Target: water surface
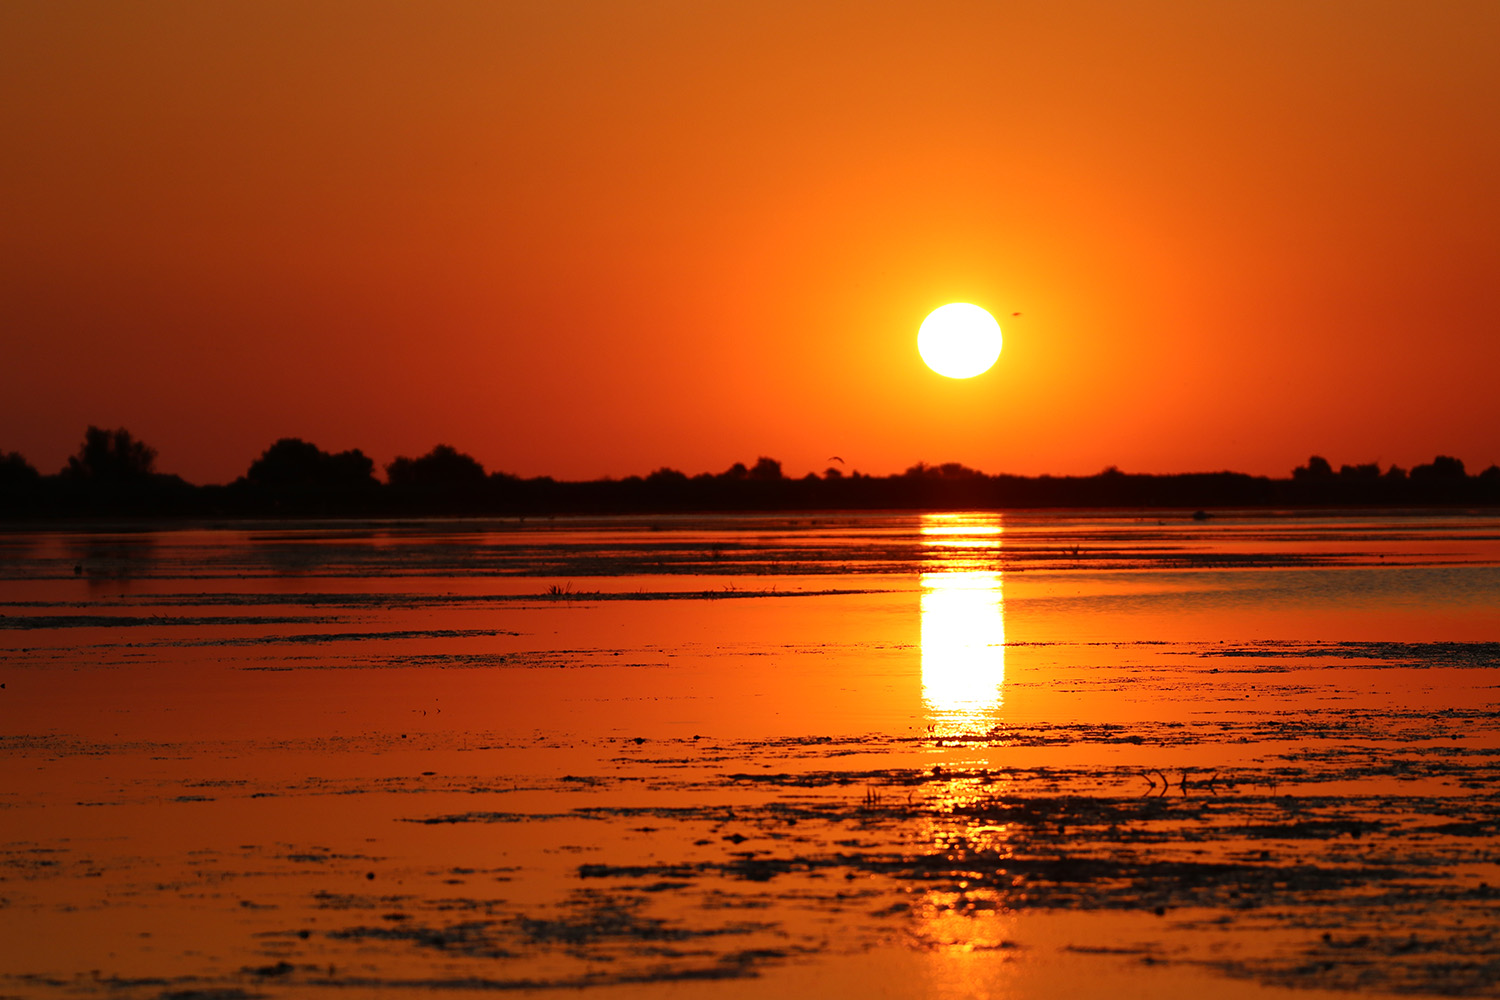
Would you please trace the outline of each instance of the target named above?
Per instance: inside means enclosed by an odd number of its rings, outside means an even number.
[[[364,996],[595,988],[609,995],[856,996],[1272,995],[1288,990],[1495,996],[1500,974],[1495,928],[1500,577],[1500,519],[1485,514],[1216,517],[965,514],[243,524],[187,530],[30,532],[0,535],[0,938],[7,942],[0,993],[29,996],[297,996],[355,988]]]

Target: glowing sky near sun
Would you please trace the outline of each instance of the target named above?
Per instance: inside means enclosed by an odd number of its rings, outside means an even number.
[[[332,450],[361,446],[381,463],[446,441],[498,470],[572,478],[643,473],[665,464],[697,473],[772,455],[798,476],[837,454],[867,473],[951,460],[998,473],[1229,469],[1283,475],[1315,451],[1335,461],[1415,464],[1445,451],[1477,470],[1498,460],[1500,287],[1494,280],[1500,224],[1500,6],[1492,3],[727,3],[452,2],[438,5],[257,2],[0,5],[0,190],[5,191],[0,241],[0,444],[55,472],[91,423],[127,427],[160,450],[159,467],[201,482],[230,480],[277,436],[300,435]],[[953,301],[984,303],[1005,326],[1004,358],[985,376],[960,382],[931,377],[914,350],[917,326],[934,307]]]

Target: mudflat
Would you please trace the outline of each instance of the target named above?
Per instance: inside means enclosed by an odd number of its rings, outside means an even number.
[[[596,991],[605,996],[848,997],[1407,995],[1500,996],[1500,518],[1477,512],[1334,515],[955,514],[233,524],[150,530],[10,531],[0,541],[0,996],[150,998]]]

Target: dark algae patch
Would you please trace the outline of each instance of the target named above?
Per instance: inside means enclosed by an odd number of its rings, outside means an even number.
[[[1453,719],[1397,709],[1332,718],[1316,715],[1212,723],[1184,741],[1181,727],[1141,726],[1142,740],[1188,761],[1206,745],[1243,746],[1248,733],[1262,750],[1263,763],[1218,767],[884,767],[788,769],[649,781],[663,798],[694,798],[692,805],[586,806],[552,813],[464,812],[413,818],[422,824],[650,825],[655,860],[627,862],[591,859],[575,866],[579,881],[645,897],[665,884],[680,905],[778,914],[813,906],[846,913],[867,941],[920,941],[923,925],[945,916],[972,921],[1005,914],[1136,912],[1173,929],[1176,949],[1077,944],[1079,954],[1140,956],[1196,966],[1270,985],[1453,996],[1496,995],[1500,868],[1494,747],[1404,746],[1391,758],[1395,737],[1436,739]],[[917,747],[1016,746],[1013,733],[995,732],[958,739],[871,738],[864,743],[870,757],[903,755]],[[845,740],[804,740],[713,747],[706,755],[801,764],[803,748],[845,746]],[[1227,961],[1209,944],[1224,929],[1279,942],[1268,954]],[[1024,746],[1098,746],[1093,730],[1037,726]],[[1492,739],[1497,725],[1493,712],[1460,712],[1469,739]],[[1383,736],[1381,750],[1350,739]],[[607,794],[612,782],[594,778],[589,786]]]

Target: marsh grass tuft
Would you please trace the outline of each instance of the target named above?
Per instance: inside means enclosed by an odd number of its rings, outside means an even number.
[[[563,584],[552,584],[547,587],[544,596],[563,600],[577,598],[596,597],[600,596],[601,591],[574,591],[571,581]]]

